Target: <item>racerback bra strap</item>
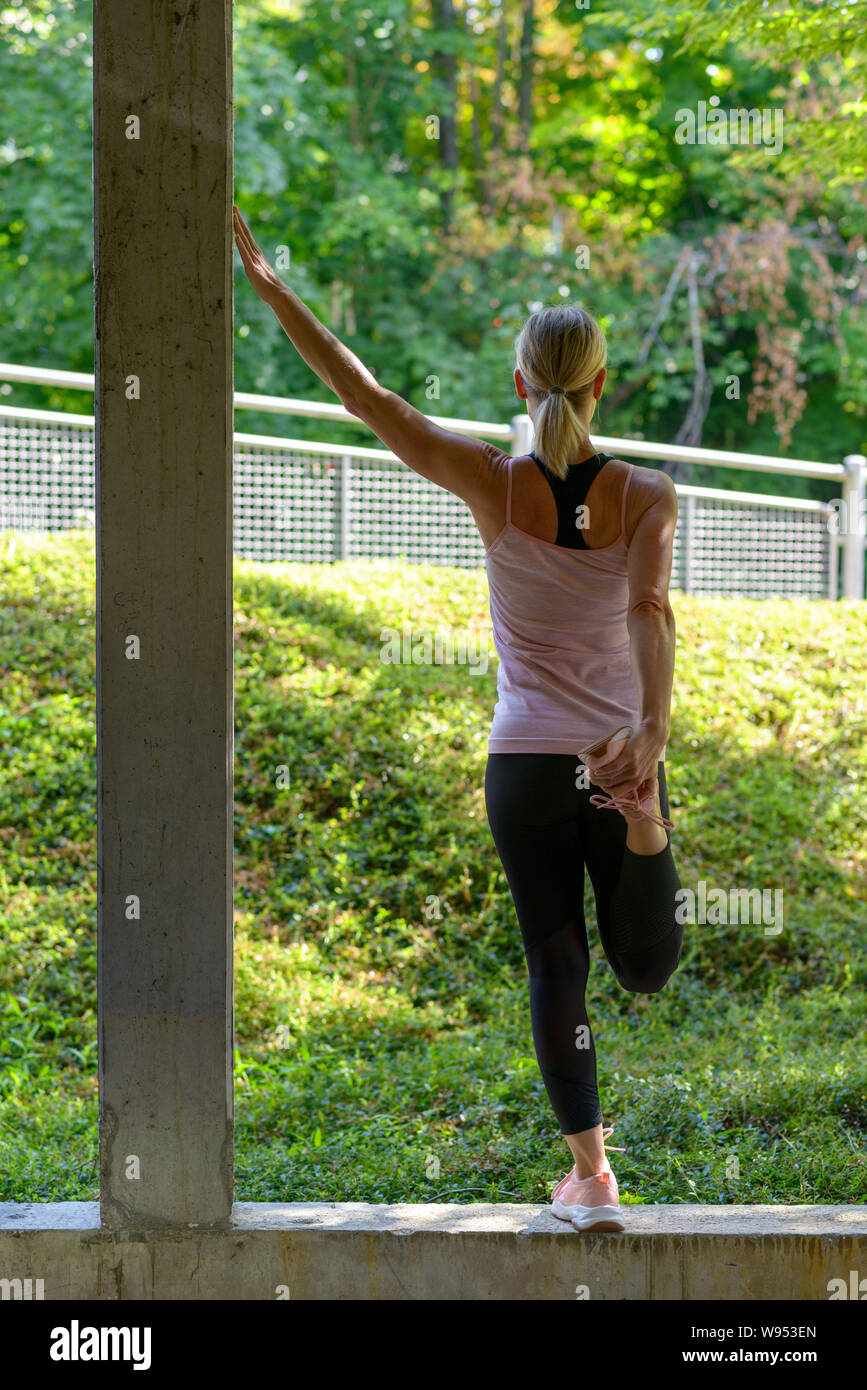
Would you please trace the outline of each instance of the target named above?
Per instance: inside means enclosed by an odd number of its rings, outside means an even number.
[[[550,473],[535,453],[530,453],[551,488],[557,508],[558,520],[558,530],[555,544],[570,549],[589,549],[584,540],[581,529],[576,524],[576,515],[579,507],[583,506],[592,482],[611,457],[606,454],[598,453],[576,465],[570,466],[566,479],[561,479]],[[625,513],[625,491],[621,516]],[[621,538],[623,534],[623,524],[621,524]]]
[[[634,471],[634,465],[629,463],[628,472],[624,484],[622,496],[621,517],[621,527],[619,539],[626,540],[626,509],[627,495]]]

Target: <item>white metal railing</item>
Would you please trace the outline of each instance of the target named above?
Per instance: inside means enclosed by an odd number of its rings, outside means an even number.
[[[238,553],[252,558],[327,559],[398,554],[433,563],[482,564],[485,553],[464,504],[407,469],[386,449],[234,433]],[[841,480],[842,496],[833,503],[764,494],[677,485],[683,503],[675,544],[674,586],[703,592],[808,593],[837,598],[839,553],[843,551],[843,596],[864,596],[865,458],[857,454],[837,463],[795,460],[593,435],[595,444],[612,454]],[[82,471],[76,512],[93,525],[93,416],[0,405],[0,431],[35,433],[28,452],[44,459],[47,445],[35,440],[42,430],[53,443],[47,450],[55,475],[65,452],[77,454]],[[236,392],[234,407],[362,423],[340,405]],[[509,442],[513,453],[525,453],[532,445],[532,424],[525,413],[507,424],[429,417],[446,429]],[[0,363],[0,380],[94,390],[94,375]],[[0,530],[14,505],[27,496],[21,467],[10,471],[8,450],[0,449]],[[413,519],[423,514],[427,537],[421,536]],[[67,507],[56,529],[74,524]],[[803,576],[801,587],[792,587],[791,576],[797,570]],[[44,477],[35,497],[46,503]]]
[[[343,406],[331,403],[235,392],[233,398],[234,409],[248,409],[353,423],[363,429],[363,423]],[[31,384],[52,385],[94,391],[95,381],[93,374],[77,373],[54,369],[33,368],[0,363],[0,380]],[[428,416],[434,423],[455,432],[492,439],[512,440],[513,426],[504,424],[433,416]]]

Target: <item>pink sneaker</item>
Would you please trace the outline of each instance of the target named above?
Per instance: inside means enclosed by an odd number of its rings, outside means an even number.
[[[555,1188],[552,1195],[552,1213],[559,1218],[571,1222],[576,1230],[622,1231],[625,1227],[620,1210],[618,1184],[606,1157],[603,1170],[585,1179],[578,1179],[575,1167]],[[603,1131],[603,1142],[612,1132],[612,1128]]]
[[[651,820],[668,830],[674,829],[673,822],[655,811],[654,806],[658,793],[658,779],[654,777],[645,780],[640,786],[616,797],[598,793],[591,795],[589,803],[601,809],[613,809],[618,811],[629,821]],[[578,756],[584,758],[592,779],[597,770],[615,760],[625,746],[633,732],[632,726],[624,726],[605,738],[580,751]]]

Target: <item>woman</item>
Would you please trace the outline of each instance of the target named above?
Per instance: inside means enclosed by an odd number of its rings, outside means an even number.
[[[594,1049],[584,999],[590,957],[583,908],[585,863],[594,889],[599,934],[609,962],[624,989],[645,993],[659,991],[678,965],[682,941],[675,896],[680,884],[671,852],[663,752],[669,732],[676,627],[668,595],[677,502],[668,476],[595,452],[587,431],[606,379],[606,339],[591,314],[559,306],[531,315],[516,341],[515,385],[535,425],[535,451],[517,459],[486,443],[446,431],[383,386],[275,275],[234,207],[235,238],[247,276],[309,366],[399,459],[468,503],[485,545],[494,639],[499,658],[498,695],[488,748],[485,789],[489,825],[514,901],[527,960],[534,1045],[551,1103],[575,1164],[554,1190],[552,1211],[581,1230],[623,1230],[616,1179],[606,1157]]]

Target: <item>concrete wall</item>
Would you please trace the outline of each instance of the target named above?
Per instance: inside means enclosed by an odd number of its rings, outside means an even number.
[[[631,1206],[626,1209],[629,1231],[616,1234],[580,1234],[538,1206],[313,1204],[235,1204],[230,1231],[100,1231],[97,1204],[63,1203],[40,1206],[0,1204],[0,1278],[43,1279],[45,1300],[242,1300],[465,1300],[719,1300],[829,1300],[828,1282],[862,1270],[867,1298],[867,1207],[797,1207]]]

